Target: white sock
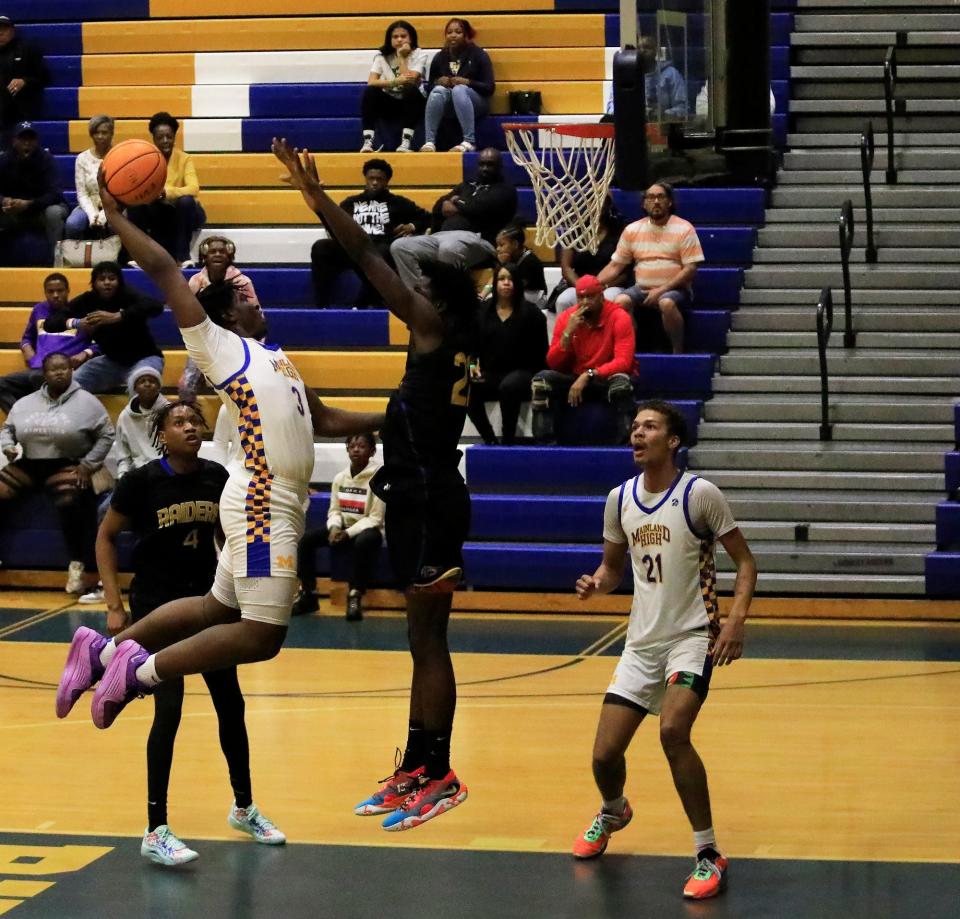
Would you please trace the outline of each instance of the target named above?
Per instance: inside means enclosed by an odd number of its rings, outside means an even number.
[[[711,827],[702,831],[694,831],[695,857],[703,850],[707,848],[711,848],[719,852],[716,843],[714,829]]]
[[[407,141],[411,140],[414,134],[414,129],[402,129],[402,139]]]
[[[156,659],[156,654],[151,654],[143,664],[138,667],[135,674],[138,681],[147,686],[152,687],[158,685],[162,679],[158,676],[155,663]]]
[[[622,795],[619,797],[610,801],[604,800],[602,802],[602,810],[607,813],[619,816],[623,814],[627,802],[626,797]]]
[[[100,664],[105,667],[108,666],[116,651],[116,642],[112,637],[101,651],[100,654]]]
[[[365,141],[373,141],[374,136],[375,132],[372,130],[363,130],[362,134]]]

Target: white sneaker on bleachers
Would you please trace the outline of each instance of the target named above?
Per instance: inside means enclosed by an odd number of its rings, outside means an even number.
[[[419,152],[435,153],[437,149],[435,144],[431,142],[428,142],[422,145]]]
[[[395,152],[412,152],[411,139],[406,137],[397,148]]]

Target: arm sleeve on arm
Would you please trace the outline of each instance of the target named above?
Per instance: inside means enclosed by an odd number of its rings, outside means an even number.
[[[604,516],[603,539],[609,542],[623,544],[627,542],[627,537],[623,530],[620,515],[620,495],[625,486],[618,486],[609,492],[605,503]]]
[[[718,487],[712,483],[703,479],[698,479],[692,487],[689,502],[689,510],[691,521],[696,532],[702,534],[709,534],[715,537],[721,537],[734,530],[737,526],[728,502]]]

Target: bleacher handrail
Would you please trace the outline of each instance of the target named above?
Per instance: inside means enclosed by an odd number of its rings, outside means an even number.
[[[841,265],[844,295],[845,320],[844,347],[855,347],[856,337],[852,322],[852,289],[850,273],[850,255],[853,247],[855,232],[853,205],[851,199],[846,199],[842,206],[838,225]]]
[[[897,170],[895,166],[894,147],[894,114],[896,106],[895,98],[897,75],[897,57],[895,45],[890,45],[887,49],[884,60],[884,89],[887,142],[887,154],[886,179],[887,184],[896,184],[898,180]]]
[[[874,237],[874,229],[871,178],[875,154],[875,145],[872,121],[868,121],[865,125],[860,138],[860,148],[861,168],[864,192],[866,232],[865,261],[870,264],[875,264],[878,259],[878,255]]]
[[[816,310],[816,321],[821,387],[821,413],[820,440],[832,440],[832,425],[829,420],[829,384],[827,360],[827,347],[833,324],[833,314],[832,293],[830,288],[823,288],[820,293]]]

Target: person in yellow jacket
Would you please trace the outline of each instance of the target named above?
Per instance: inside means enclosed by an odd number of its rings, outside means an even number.
[[[206,215],[199,201],[199,183],[191,155],[174,146],[180,122],[167,112],[158,112],[150,119],[148,127],[154,143],[167,160],[167,179],[163,193],[156,202],[128,208],[128,217],[135,225],[161,245],[184,267],[192,267],[190,248],[193,236],[205,225]]]

